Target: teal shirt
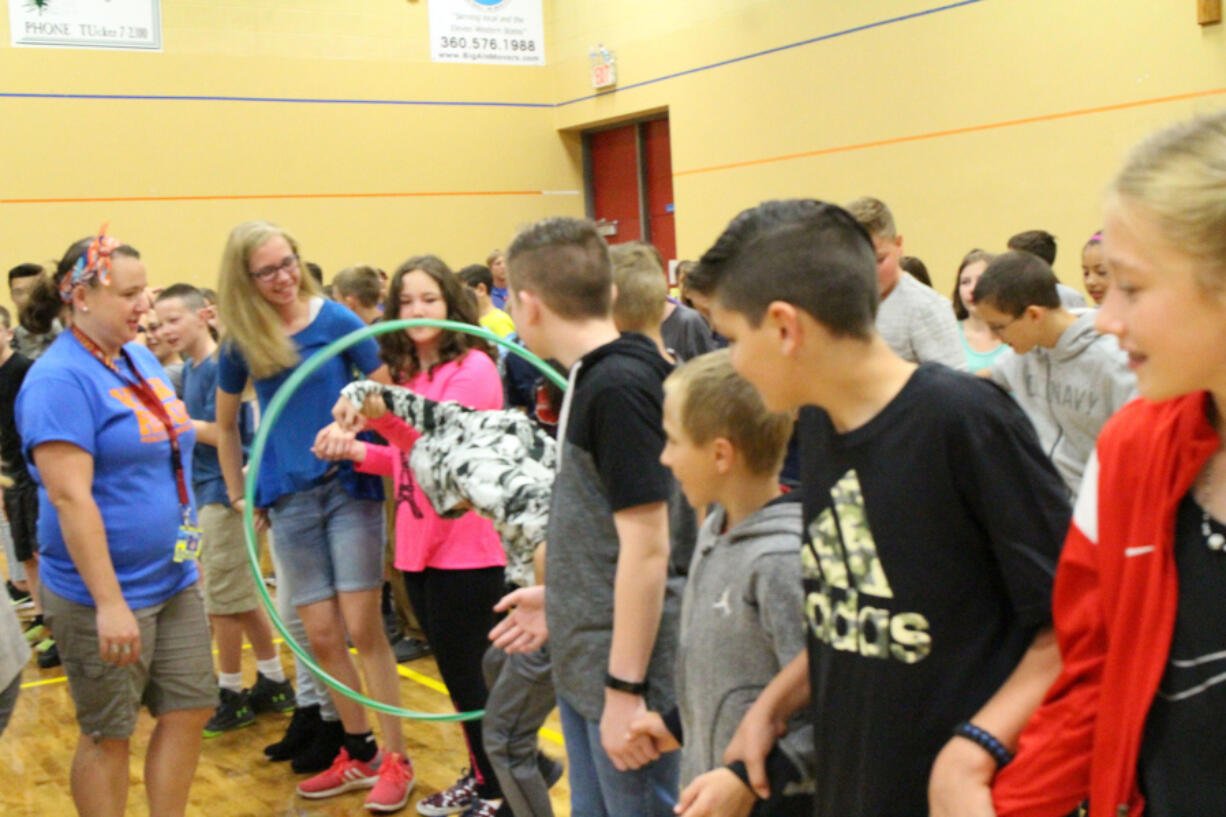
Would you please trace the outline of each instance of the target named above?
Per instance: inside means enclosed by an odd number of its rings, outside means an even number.
[[[997,358],[1008,348],[1007,344],[1001,343],[994,349],[988,352],[976,352],[969,344],[965,334],[963,322],[959,321],[958,326],[959,335],[969,372],[974,373],[984,369],[990,369]]]

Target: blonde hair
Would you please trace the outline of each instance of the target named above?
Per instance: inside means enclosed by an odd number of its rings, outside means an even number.
[[[845,208],[866,231],[871,238],[894,239],[897,235],[895,222],[891,212],[886,204],[880,200],[872,197],[861,197],[850,202]]]
[[[251,254],[273,237],[282,237],[289,245],[295,257],[299,259],[299,295],[315,296],[323,294],[314,279],[302,266],[298,243],[287,231],[270,222],[250,221],[238,225],[231,231],[223,254],[218,281],[218,306],[224,327],[223,342],[233,342],[246,361],[252,379],[264,379],[299,364],[300,356],[284,329],[283,323],[275,310],[258,292],[248,266]]]
[[[614,321],[619,331],[652,332],[658,329],[663,318],[667,296],[667,285],[663,271],[653,251],[645,245],[635,242],[613,245],[609,250],[613,284],[618,288],[612,309]]]
[[[1208,290],[1226,290],[1226,111],[1210,116],[1202,116],[1164,129],[1152,135],[1133,148],[1109,189],[1109,193],[1136,205],[1156,220],[1159,230],[1172,245],[1207,263],[1198,272],[1198,282]]]
[[[741,455],[749,471],[757,475],[775,474],[780,470],[793,427],[792,417],[788,414],[767,411],[757,390],[733,369],[727,349],[704,354],[681,365],[666,380],[664,386],[668,397],[681,400],[679,415],[682,429],[697,446],[716,438],[727,438]]]

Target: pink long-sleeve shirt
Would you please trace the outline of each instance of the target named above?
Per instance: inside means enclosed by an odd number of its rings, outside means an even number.
[[[505,554],[499,537],[490,521],[470,512],[455,520],[440,518],[418,486],[408,465],[408,455],[421,434],[398,417],[388,413],[368,424],[393,445],[389,446],[365,443],[366,458],[354,468],[360,472],[392,476],[397,500],[395,568],[405,571],[421,571],[428,567],[442,569],[472,569],[505,565]],[[453,401],[478,410],[498,410],[503,406],[502,384],[495,365],[487,355],[479,351],[470,351],[465,356],[442,365],[430,375],[422,372],[403,385],[426,398],[438,401]]]

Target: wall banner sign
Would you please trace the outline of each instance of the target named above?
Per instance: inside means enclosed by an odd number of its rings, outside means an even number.
[[[160,51],[162,47],[160,0],[8,0],[12,46]]]
[[[432,61],[489,64],[522,65],[545,65],[542,0],[428,0]]]

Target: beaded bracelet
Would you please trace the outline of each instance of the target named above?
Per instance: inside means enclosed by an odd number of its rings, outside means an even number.
[[[954,734],[967,739],[977,744],[991,755],[997,763],[998,768],[1002,768],[1013,760],[1013,754],[991,734],[969,722],[964,722],[955,727]]]

